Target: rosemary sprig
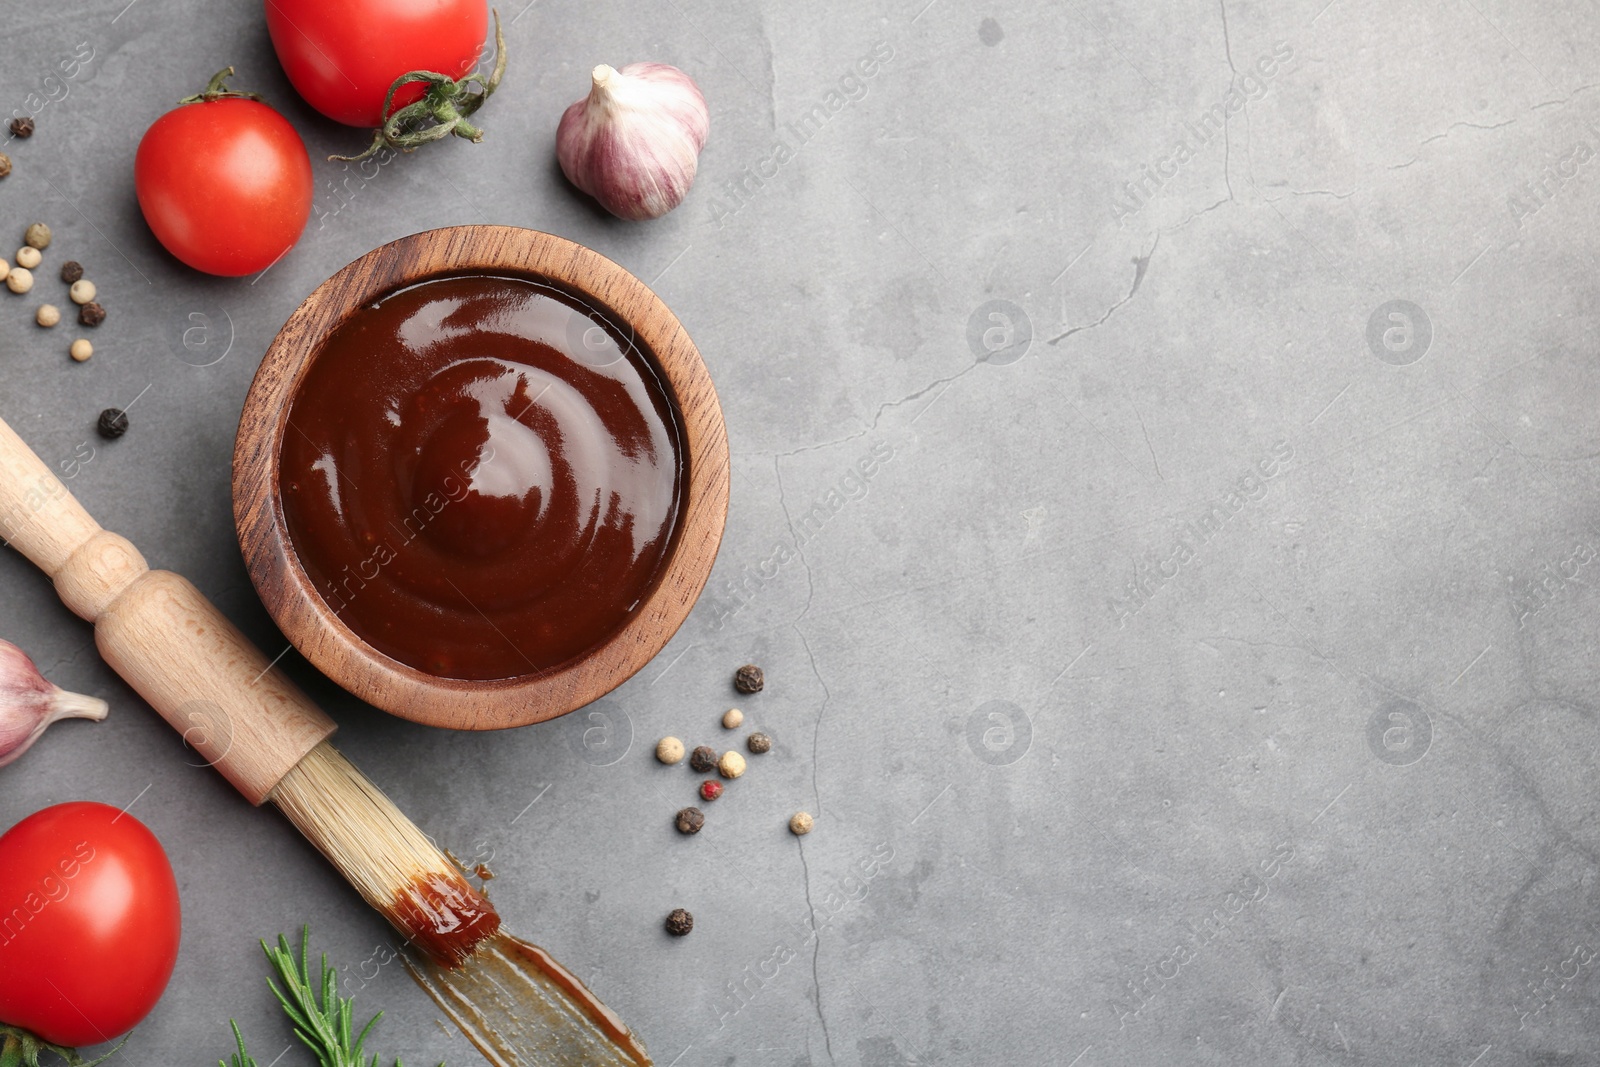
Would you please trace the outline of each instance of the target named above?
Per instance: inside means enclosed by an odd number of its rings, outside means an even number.
[[[301,949],[297,960],[285,935],[279,934],[277,946],[260,943],[280,982],[269,979],[269,986],[293,1025],[296,1037],[315,1054],[321,1067],[379,1067],[380,1057],[375,1054],[367,1061],[364,1042],[383,1015],[382,1010],[373,1016],[353,1039],[353,998],[340,997],[337,990],[337,972],[330,967],[325,953],[321,955],[319,983],[312,983],[309,955],[309,927],[303,927]],[[219,1067],[258,1067],[247,1051],[237,1024],[231,1021],[239,1049],[229,1062],[219,1061]],[[398,1057],[393,1067],[404,1067]]]

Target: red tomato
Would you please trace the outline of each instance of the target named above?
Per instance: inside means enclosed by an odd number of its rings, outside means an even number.
[[[0,992],[0,1020],[21,1027],[50,1042],[72,1047],[102,1043],[128,1031],[149,1013],[165,990],[178,953],[181,913],[176,882],[165,851],[150,830],[132,816],[104,804],[72,801],[46,808],[22,820],[0,837]]]
[[[458,80],[474,69],[487,36],[488,16],[486,0],[265,0],[265,13],[270,36],[283,69],[304,100],[328,117],[354,127],[380,126],[386,93],[398,77],[412,71],[432,71]],[[424,87],[413,83],[396,94],[395,109],[420,99]]]
[[[237,276],[264,270],[290,249],[304,230],[313,199],[313,174],[305,145],[290,124],[269,106],[251,99],[225,97],[182,105],[157,119],[141,140],[135,163],[136,194],[145,218],[162,245],[185,264],[212,275]]]

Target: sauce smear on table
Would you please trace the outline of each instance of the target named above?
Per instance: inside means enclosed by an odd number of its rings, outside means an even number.
[[[419,963],[403,956],[410,974],[494,1067],[651,1067],[650,1054],[619,1017],[596,998],[583,983],[541,949],[503,931],[480,943],[464,965],[452,968],[427,958]]]

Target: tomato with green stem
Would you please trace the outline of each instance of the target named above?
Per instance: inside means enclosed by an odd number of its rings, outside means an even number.
[[[170,863],[156,836],[136,818],[116,808],[93,802],[69,802],[46,808],[20,821],[0,838],[0,998],[0,1037],[6,1048],[27,1051],[29,1042],[69,1047],[103,1043],[129,1031],[152,1010],[166,988],[177,958],[181,924],[178,889]]]
[[[141,139],[135,162],[135,190],[144,217],[163,246],[186,265],[213,275],[238,276],[265,270],[290,250],[299,238],[309,217],[314,193],[312,166],[303,142],[289,122],[255,95],[224,87],[233,70],[230,66],[213,77],[207,88],[157,119]]]
[[[275,52],[292,85],[310,105],[331,119],[348,125],[378,129],[368,156],[385,146],[406,151],[453,134],[477,142],[484,132],[467,120],[494,93],[504,69],[505,49],[497,12],[495,18],[496,62],[492,74],[475,72],[488,32],[488,6],[481,0],[264,0],[266,21]]]

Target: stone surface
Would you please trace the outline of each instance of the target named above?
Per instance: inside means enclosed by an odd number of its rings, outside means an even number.
[[[696,337],[721,391],[733,453],[733,506],[715,577],[689,622],[657,660],[608,699],[560,721],[497,735],[450,734],[398,722],[345,696],[289,651],[281,664],[341,721],[341,746],[430,833],[466,861],[488,861],[502,914],[587,979],[667,1064],[1497,1064],[1584,1061],[1597,1044],[1596,598],[1594,251],[1600,204],[1600,107],[1593,13],[1583,4],[1052,4],[594,5],[562,0],[502,7],[512,63],[478,146],[455,142],[363,171],[323,160],[366,140],[309,112],[277,69],[256,3],[96,0],[13,12],[0,51],[0,105],[38,119],[0,190],[0,228],[46,220],[56,234],[39,277],[53,300],[61,261],[81,260],[111,314],[86,365],[32,323],[31,301],[0,293],[0,413],[52,464],[93,449],[69,485],[100,520],[195,582],[272,656],[285,649],[242,570],[228,504],[231,438],[257,359],[289,312],[322,278],[375,245],[429,226],[491,221],[550,230],[598,249],[653,285]],[[185,899],[184,949],[167,998],[127,1046],[129,1062],[216,1061],[235,1017],[265,1064],[289,1046],[255,941],[309,922],[367,1011],[388,1011],[370,1048],[415,1063],[476,1061],[384,950],[395,938],[275,812],[251,810],[112,674],[41,575],[0,554],[0,621],[58,684],[112,701],[108,722],[62,724],[0,778],[0,824],[72,797],[129,806],[170,849]],[[229,62],[302,130],[316,164],[317,212],[299,247],[259,278],[197,277],[159,249],[137,213],[130,170],[141,130]],[[554,125],[596,62],[671,61],[700,80],[714,117],[697,184],[679,211],[648,225],[612,221],[563,183],[552,152]],[[698,778],[651,758],[655,738],[718,743],[736,666],[764,666],[766,691],[739,701],[751,726],[778,738],[691,839],[670,827]],[[127,437],[101,442],[93,421],[105,406],[132,408]],[[678,906],[696,914],[696,937],[668,938],[660,917]],[[820,828],[800,841],[784,825],[803,806]]]

